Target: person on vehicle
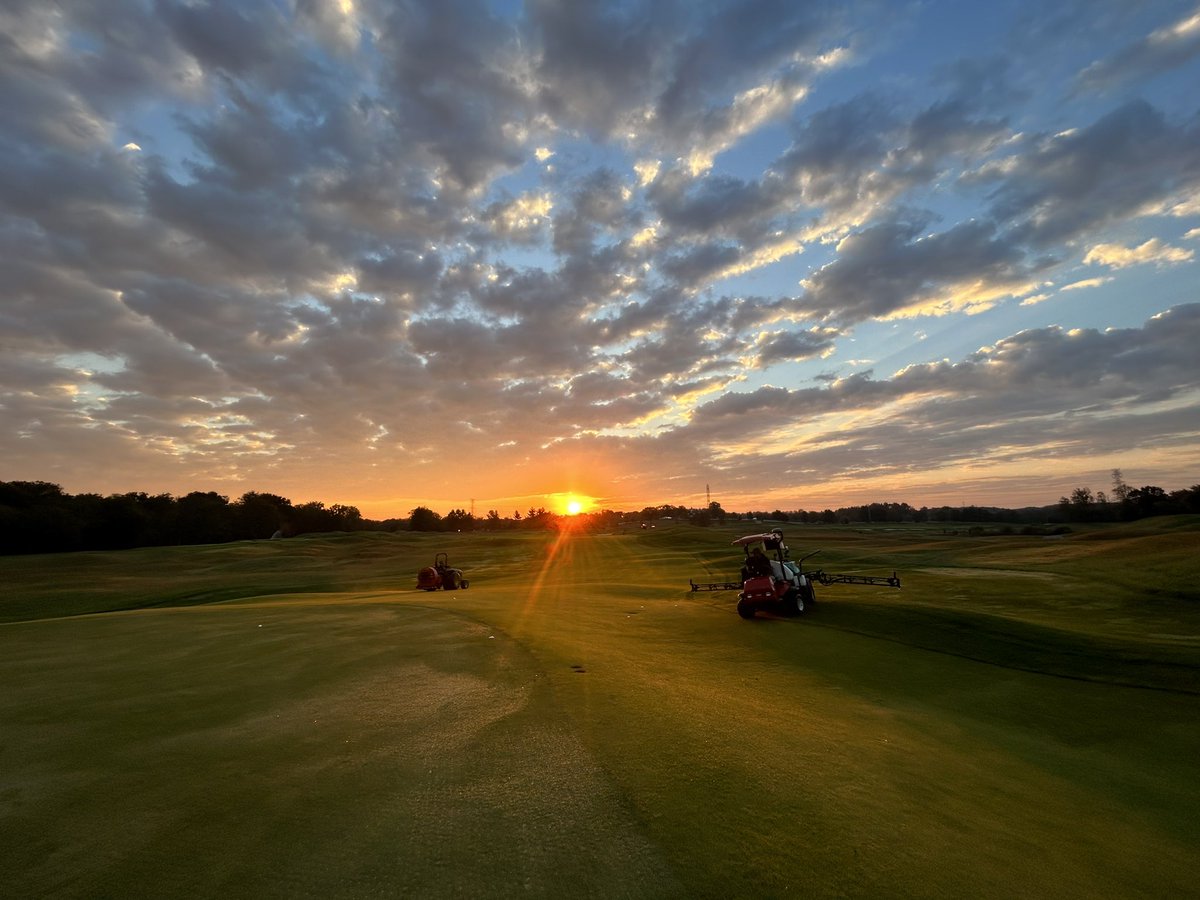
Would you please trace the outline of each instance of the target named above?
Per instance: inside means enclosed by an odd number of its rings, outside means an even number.
[[[767,550],[776,551],[778,558],[768,558],[771,569],[771,573],[777,580],[790,581],[799,586],[799,568],[795,563],[788,559],[789,549],[785,543],[782,530],[777,527],[769,531],[770,537],[764,543]]]
[[[744,572],[746,578],[766,576],[772,574],[772,567],[771,562],[764,553],[762,547],[756,546],[748,554]]]

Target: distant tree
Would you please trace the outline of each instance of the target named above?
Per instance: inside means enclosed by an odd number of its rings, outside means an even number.
[[[1132,507],[1134,516],[1139,518],[1162,514],[1168,511],[1169,498],[1165,490],[1157,486],[1143,486],[1143,487],[1131,490],[1127,496],[1127,500]]]
[[[234,521],[228,498],[215,492],[192,492],[176,501],[176,537],[181,544],[219,543],[234,540]]]
[[[1111,478],[1112,494],[1115,501],[1119,503],[1125,503],[1130,492],[1130,488],[1125,482],[1123,478],[1121,469],[1115,467],[1111,473]]]
[[[286,498],[269,493],[249,491],[236,502],[237,537],[245,539],[268,539],[277,531],[286,529],[293,510],[292,502]]]
[[[460,508],[451,510],[443,520],[444,529],[448,531],[468,531],[473,529],[475,519],[471,514]]]
[[[293,535],[317,533],[334,530],[331,517],[323,502],[317,501],[312,501],[294,507],[289,517],[287,530],[289,534]]]
[[[1064,495],[1059,498],[1057,505],[1059,514],[1063,520],[1068,521],[1072,520],[1073,514],[1073,509],[1070,497]]]
[[[441,515],[428,508],[423,506],[418,506],[410,512],[410,530],[427,532],[440,530]]]
[[[335,503],[329,509],[329,513],[333,520],[337,530],[346,531],[358,530],[363,525],[363,518],[359,509],[350,505]]]
[[[99,519],[92,522],[88,534],[88,544],[99,549],[125,549],[162,543],[157,538],[162,532],[155,528],[148,494],[137,492],[106,496],[99,506]]]
[[[1169,496],[1171,501],[1177,505],[1180,512],[1195,513],[1200,511],[1200,483],[1189,488],[1171,492]]]

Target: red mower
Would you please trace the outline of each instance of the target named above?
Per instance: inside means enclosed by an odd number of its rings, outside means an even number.
[[[451,567],[448,562],[448,556],[445,552],[436,554],[434,565],[420,569],[417,575],[417,588],[428,591],[435,591],[439,589],[450,591],[460,589],[466,590],[469,586],[469,581],[464,577],[461,569]]]
[[[690,582],[692,592],[738,590],[737,612],[742,618],[751,619],[759,611],[788,616],[797,616],[809,610],[815,602],[814,581],[826,585],[840,583],[900,587],[900,580],[894,571],[892,577],[848,574],[829,574],[819,569],[803,570],[804,562],[821,551],[815,551],[801,558],[799,563],[792,562],[780,528],[770,532],[750,535],[735,539],[731,544],[743,546],[745,557],[739,582]]]

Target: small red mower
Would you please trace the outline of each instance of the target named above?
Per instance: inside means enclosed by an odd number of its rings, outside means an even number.
[[[788,616],[804,614],[815,602],[814,581],[826,585],[840,583],[900,587],[900,580],[894,571],[891,577],[848,574],[829,574],[819,569],[803,570],[804,562],[821,551],[815,551],[801,558],[799,563],[792,562],[780,528],[767,533],[750,535],[735,539],[731,544],[743,546],[745,557],[739,582],[690,582],[692,592],[738,590],[737,613],[745,619],[753,618],[758,610]]]
[[[436,553],[434,564],[420,569],[417,575],[417,588],[428,591],[465,589],[469,588],[469,580],[463,577],[463,570],[449,566],[447,553]]]

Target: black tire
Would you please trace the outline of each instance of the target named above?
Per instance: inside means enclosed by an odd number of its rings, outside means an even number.
[[[465,590],[469,588],[469,580],[463,579],[460,585],[461,589]]]
[[[798,616],[803,614],[806,610],[806,603],[803,590],[793,588],[786,593],[783,598],[784,611],[787,616]]]
[[[451,570],[444,573],[442,577],[442,585],[444,590],[450,591],[458,589],[459,585],[459,574]]]
[[[806,607],[810,612],[816,601],[815,594],[815,590],[810,580],[799,589],[803,597]]]
[[[752,619],[755,614],[755,609],[751,604],[747,602],[745,598],[740,596],[737,605],[737,613],[744,619]]]

